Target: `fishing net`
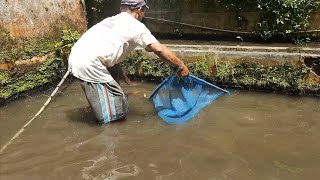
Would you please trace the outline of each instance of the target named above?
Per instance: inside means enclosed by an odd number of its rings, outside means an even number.
[[[181,78],[177,75],[173,75],[165,79],[151,94],[149,98],[153,103],[156,110],[159,116],[166,122],[172,124],[178,124],[183,123],[187,121],[196,115],[200,110],[213,102],[217,98],[221,95],[226,93],[230,96],[230,92],[219,87],[209,83],[191,74],[190,73],[187,77]]]

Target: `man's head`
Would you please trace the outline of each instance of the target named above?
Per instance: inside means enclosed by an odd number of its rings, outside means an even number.
[[[121,0],[121,6],[120,10],[123,12],[128,12],[141,22],[144,17],[144,12],[145,8],[150,8],[146,5],[146,1],[144,0]]]
[[[144,7],[149,8],[146,4],[146,1],[144,0],[121,0],[121,5],[124,6],[122,5],[130,7],[130,9],[137,9],[141,7],[142,7],[146,6]]]

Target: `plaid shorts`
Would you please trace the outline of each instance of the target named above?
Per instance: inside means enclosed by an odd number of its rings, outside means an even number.
[[[92,83],[81,80],[80,84],[93,111],[99,123],[103,123],[105,124],[117,120],[124,118],[128,113],[128,102],[124,93],[118,83],[114,80],[110,82],[106,83]]]

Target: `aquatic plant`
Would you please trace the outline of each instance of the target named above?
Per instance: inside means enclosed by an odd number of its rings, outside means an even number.
[[[204,57],[200,57],[197,61],[186,63],[187,67],[189,68],[191,73],[198,77],[200,77],[207,80],[209,79],[211,74],[210,73],[210,67],[209,62],[210,62],[208,57],[206,56],[202,56]]]
[[[215,66],[216,66],[216,81],[220,83],[228,84],[232,86],[242,87],[250,89],[265,89],[277,91],[282,91],[290,94],[293,93],[303,93],[304,89],[310,89],[311,87],[306,84],[305,77],[310,71],[310,69],[304,65],[299,68],[294,67],[288,63],[283,64],[285,65],[269,66],[248,62],[217,62]]]
[[[171,71],[170,66],[166,63],[158,59],[150,59],[142,55],[142,51],[137,51],[135,52],[134,52],[127,58],[122,62],[122,66],[128,71],[130,75],[132,75],[136,77],[146,77],[158,79],[169,76]]]
[[[307,84],[306,77],[310,72],[310,68],[304,65],[300,67],[293,67],[289,62],[282,65],[270,66],[245,61],[241,62],[223,61],[218,61],[215,59],[209,59],[208,57],[204,56],[193,62],[185,62],[191,72],[198,77],[205,79],[211,82],[232,87],[250,89],[258,89],[272,91],[283,92],[289,94],[302,94],[306,93],[313,94],[318,94],[320,90],[320,85]],[[171,73],[170,67],[162,61],[158,59],[149,60],[136,54],[123,61],[123,67],[129,71],[129,73],[132,77],[147,78],[155,79],[159,80],[164,77],[168,77]]]
[[[169,64],[159,59],[148,59],[147,57],[143,57],[142,53],[141,51],[137,51],[127,58],[122,62],[122,66],[128,71],[130,75],[137,77],[147,77],[155,79],[159,79],[170,76],[172,74],[172,70]],[[208,57],[204,56],[193,62],[185,62],[187,67],[189,68],[191,73],[195,75],[204,79],[209,79],[210,77],[210,70],[209,61]]]

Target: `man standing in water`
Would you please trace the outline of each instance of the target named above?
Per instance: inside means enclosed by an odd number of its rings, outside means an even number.
[[[80,79],[81,86],[84,91],[88,101],[98,121],[102,123],[106,123],[124,118],[128,113],[128,103],[125,95],[118,83],[117,73],[124,74],[120,67],[120,62],[132,51],[138,46],[143,47],[146,51],[155,53],[161,59],[170,64],[177,67],[179,75],[183,77],[189,75],[189,70],[179,58],[165,46],[161,44],[141,22],[144,17],[145,8],[149,8],[144,0],[121,0],[120,13],[112,17],[107,18],[92,27],[86,32],[82,36],[75,44],[72,48],[69,58],[69,68],[74,76]],[[112,74],[115,68],[116,72]]]

